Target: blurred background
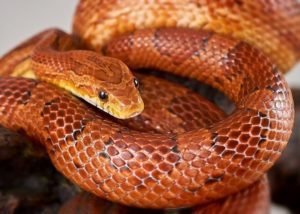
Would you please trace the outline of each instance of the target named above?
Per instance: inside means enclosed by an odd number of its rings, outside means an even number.
[[[71,31],[73,13],[78,0],[53,0],[49,1],[33,0],[28,0],[24,1],[20,0],[0,0],[0,56],[2,55],[25,39],[44,29],[52,27],[57,27],[69,32]],[[300,87],[300,66],[298,63],[286,76],[287,79],[291,87]],[[273,207],[272,214],[278,214],[289,213],[284,209]]]

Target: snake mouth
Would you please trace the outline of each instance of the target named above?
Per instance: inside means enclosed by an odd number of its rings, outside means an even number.
[[[139,115],[139,113],[140,115],[143,109],[140,111],[138,111],[131,113],[129,118],[135,117]]]
[[[97,97],[91,97],[85,94],[80,95],[82,96],[78,96],[87,102],[94,106],[100,110],[105,112],[110,115],[118,119],[128,119],[136,116],[140,114],[144,109],[144,105],[143,100],[139,98],[137,103],[132,103],[134,104],[124,106],[117,101],[115,100],[111,100],[107,102],[103,102]]]
[[[126,105],[122,103],[117,99],[112,96],[111,95],[108,101],[103,101],[97,96],[91,96],[86,90],[82,89],[80,89],[73,84],[69,82],[60,80],[62,81],[47,81],[53,84],[57,85],[62,88],[65,89],[77,97],[82,99],[99,109],[101,111],[103,111],[116,118],[121,119],[128,119],[136,116],[140,114],[144,109],[144,103],[139,94],[136,102]]]

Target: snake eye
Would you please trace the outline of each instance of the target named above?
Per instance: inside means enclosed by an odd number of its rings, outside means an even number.
[[[99,98],[102,100],[107,100],[108,96],[108,94],[104,91],[100,91],[99,94]]]
[[[139,88],[139,82],[135,77],[133,81],[136,88]]]

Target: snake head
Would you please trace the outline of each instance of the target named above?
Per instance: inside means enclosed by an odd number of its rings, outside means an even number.
[[[124,63],[117,59],[108,57],[101,56],[97,54],[93,54],[85,58],[86,60],[81,61],[86,69],[88,69],[85,80],[79,84],[80,88],[90,89],[85,94],[80,96],[88,102],[94,105],[113,116],[120,119],[125,119],[133,117],[141,113],[144,108],[144,104],[138,89],[138,82],[129,69]],[[75,70],[83,69],[77,66]]]
[[[121,119],[125,119],[130,118],[136,116],[142,112],[144,108],[144,104],[138,90],[138,80],[133,77],[129,77],[127,82],[122,83],[123,86],[118,89],[118,88],[111,87],[114,85],[105,84],[101,85],[101,87],[97,89],[98,93],[98,97],[82,97],[87,101],[98,107],[104,111],[117,118]]]
[[[133,117],[141,113],[144,108],[144,104],[138,89],[138,82],[129,69],[122,61],[114,58],[102,56],[94,52],[88,51],[75,51],[67,54],[73,59],[68,59],[72,64],[71,68],[66,69],[66,73],[67,77],[62,81],[60,79],[59,83],[54,83],[66,89],[75,95],[113,116],[120,119],[125,119]]]

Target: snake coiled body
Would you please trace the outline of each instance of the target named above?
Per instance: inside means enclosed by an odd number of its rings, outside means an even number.
[[[262,1],[235,1],[231,0],[219,2],[199,1],[147,1],[142,3],[130,1],[86,1],[79,4],[75,18],[74,32],[77,37],[82,39],[84,45],[95,50],[120,59],[132,68],[153,68],[195,79],[219,89],[233,101],[236,108],[231,114],[203,127],[192,130],[164,133],[151,133],[130,129],[125,125],[97,111],[53,86],[33,80],[5,77],[0,80],[0,124],[16,131],[21,131],[44,145],[55,167],[63,174],[82,188],[100,197],[131,206],[153,208],[187,207],[219,199],[243,189],[260,179],[278,158],[286,145],[292,130],[294,113],[291,93],[278,67],[285,71],[299,59],[299,35],[300,21],[299,5],[294,1],[271,2],[267,4]],[[181,99],[178,105],[185,109],[189,100]],[[257,13],[257,8],[267,10],[271,14]],[[249,17],[258,17],[249,21]]]

